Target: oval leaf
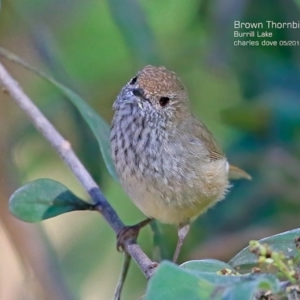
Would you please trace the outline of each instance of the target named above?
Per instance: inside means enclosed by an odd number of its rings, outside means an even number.
[[[210,272],[202,272],[193,270],[185,269],[169,262],[163,261],[149,282],[146,293],[146,300],[175,299],[181,300],[182,299],[205,299],[209,300],[214,299],[253,299],[253,295],[260,289],[266,290],[270,290],[273,292],[278,292],[280,287],[279,279],[278,281],[275,276],[262,274],[234,276],[226,276],[214,274]],[[224,266],[222,262],[218,262],[214,265]],[[207,262],[202,264],[207,264]]]
[[[294,239],[300,235],[300,229],[295,229],[290,231],[285,232],[269,237],[260,240],[259,242],[263,244],[266,243],[275,251],[284,252],[285,256],[291,258],[295,257],[298,252],[295,245]],[[234,257],[228,262],[234,268],[257,263],[257,258],[254,254],[249,251],[249,246],[241,251]]]
[[[28,222],[38,222],[68,212],[78,210],[87,210],[92,209],[92,205],[82,200],[76,196],[62,184],[56,181],[49,179],[39,179],[29,183],[15,191],[9,200],[9,209],[12,214],[19,219]]]
[[[197,276],[190,272],[181,268],[174,264],[167,261],[163,261],[155,273],[149,281],[145,297],[145,300],[161,300],[170,299],[174,300],[191,299],[221,299],[220,293],[216,289],[214,285],[203,279],[199,279]]]
[[[203,260],[196,260],[188,261],[180,265],[180,267],[186,269],[199,271],[204,272],[211,272],[215,273],[223,269],[233,269],[230,265],[224,262],[212,259],[205,259]]]
[[[109,172],[114,179],[118,182],[118,176],[115,170],[114,165],[110,152],[110,129],[108,125],[80,96],[68,88],[58,82],[49,76],[38,70],[33,67],[14,54],[4,48],[0,47],[0,55],[12,61],[33,72],[47,81],[53,85],[57,88],[73,103],[87,123],[98,142],[104,161]]]

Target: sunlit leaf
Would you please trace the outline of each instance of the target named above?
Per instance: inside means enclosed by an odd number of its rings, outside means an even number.
[[[296,248],[294,240],[296,237],[300,236],[300,229],[295,229],[290,231],[285,232],[269,237],[263,239],[258,242],[262,243],[262,244],[266,243],[273,249],[271,250],[282,252],[287,257],[291,258],[295,256],[298,251]],[[244,265],[249,265],[257,263],[257,258],[254,254],[249,251],[249,247],[246,247],[228,262],[233,267],[240,267]]]
[[[67,212],[78,210],[87,210],[91,209],[92,205],[82,200],[73,194],[67,187],[56,181],[49,179],[40,179],[31,182],[20,188],[14,192],[9,201],[9,209],[12,214],[19,219],[28,222],[37,222],[60,215]]]
[[[110,129],[107,123],[77,94],[68,88],[58,82],[44,73],[37,70],[33,67],[28,64],[20,58],[12,53],[0,47],[0,54],[10,60],[26,68],[40,76],[49,82],[61,91],[76,107],[81,114],[85,121],[86,121],[97,140],[100,147],[101,151],[103,157],[107,168],[113,178],[118,182],[118,177],[116,173],[110,152]]]

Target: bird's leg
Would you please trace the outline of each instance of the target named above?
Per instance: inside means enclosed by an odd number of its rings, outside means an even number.
[[[140,230],[140,229],[149,224],[152,220],[153,219],[148,218],[132,226],[126,226],[121,229],[117,235],[117,250],[120,251],[124,250],[124,245],[125,241],[129,240],[133,242],[135,242]]]
[[[148,218],[132,226],[125,226],[118,232],[117,237],[117,250],[120,251],[124,251],[125,247],[125,243],[135,243],[140,230],[140,229],[149,224],[152,220],[153,219]],[[121,273],[117,288],[116,289],[114,297],[115,300],[120,300],[121,298],[121,292],[127,275],[131,259],[131,257],[126,251],[124,254],[124,262]],[[159,265],[155,262],[153,262],[153,264],[149,267],[151,268],[155,268]]]
[[[190,228],[190,224],[189,223],[185,224],[187,223],[183,224],[179,224],[178,231],[178,241],[177,243],[175,252],[173,258],[173,262],[176,263],[181,249],[183,243],[188,233]]]

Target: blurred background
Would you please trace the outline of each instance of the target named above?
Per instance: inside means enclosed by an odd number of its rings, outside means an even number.
[[[30,0],[3,0],[0,15],[0,45],[14,52],[80,94],[109,123],[112,117],[111,106],[120,89],[139,69],[148,64],[163,65],[177,72],[188,89],[194,114],[202,120],[214,134],[232,163],[244,169],[252,175],[253,181],[235,182],[225,201],[220,203],[195,222],[184,246],[180,261],[192,259],[213,258],[227,261],[248,244],[249,240],[262,238],[300,226],[300,68],[300,47],[268,46],[233,46],[234,21],[261,22],[268,20],[287,22],[300,20],[300,0],[268,0],[262,1],[240,0],[163,0],[106,0]],[[31,299],[111,299],[121,270],[122,254],[116,251],[114,234],[100,215],[94,212],[76,212],[67,214],[36,224],[27,224],[12,217],[8,211],[8,199],[19,186],[38,178],[50,178],[60,181],[84,199],[88,199],[78,182],[56,154],[7,95],[0,94],[0,276],[0,300]],[[145,218],[133,205],[117,183],[113,182],[104,165],[96,141],[76,110],[59,92],[34,75],[0,58],[5,65],[39,107],[72,144],[77,154],[100,185],[105,195],[126,224],[133,224]],[[124,299],[138,299],[145,292],[146,282],[136,265],[132,263],[124,292]],[[162,258],[172,257],[177,238],[175,227],[158,225],[163,237]],[[153,235],[149,227],[140,234],[139,243],[148,255],[157,259],[157,252],[153,250]],[[287,40],[300,41],[300,29],[273,29],[273,40]],[[262,40],[255,38],[239,38],[243,40]]]

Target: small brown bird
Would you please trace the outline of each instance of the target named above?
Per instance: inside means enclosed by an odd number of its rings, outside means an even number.
[[[224,197],[229,188],[229,178],[244,178],[251,179],[249,175],[240,169],[229,165],[226,158],[211,133],[204,124],[194,117],[190,112],[188,95],[184,86],[174,72],[170,71],[163,67],[146,66],[123,87],[113,106],[115,112],[112,123],[111,132],[111,148],[113,160],[122,185],[134,203],[147,217],[156,219],[164,223],[175,224],[179,227],[178,234],[179,238],[173,260],[177,260],[183,241],[189,229],[190,222]]]

